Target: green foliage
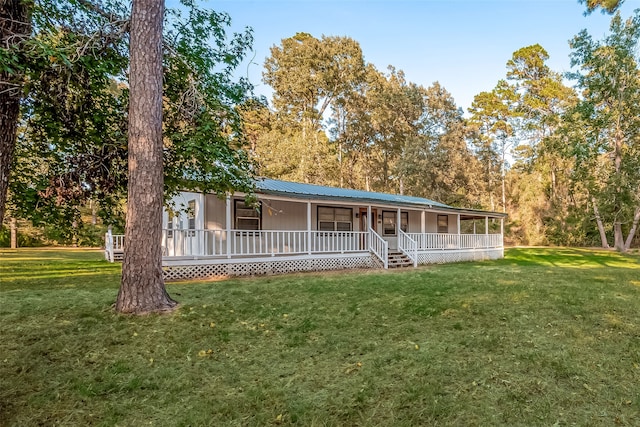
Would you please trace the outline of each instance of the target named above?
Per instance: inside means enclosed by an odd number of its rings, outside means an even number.
[[[640,205],[638,193],[640,181],[640,84],[637,51],[640,38],[640,14],[636,12],[634,16],[625,21],[617,13],[612,19],[609,34],[601,41],[595,41],[584,29],[571,41],[572,51],[571,57],[572,65],[580,68],[572,76],[582,91],[583,99],[566,117],[567,124],[564,135],[571,148],[566,152],[575,162],[574,179],[583,186],[596,206],[604,223],[613,225],[616,247],[621,250],[628,249],[627,242],[622,241],[624,227],[627,232]]]
[[[400,192],[433,198],[457,205],[480,207],[484,205],[481,195],[485,189],[479,174],[480,166],[467,145],[470,135],[468,127],[450,94],[438,82],[428,89],[407,81],[403,72],[390,66],[384,75],[371,64],[365,64],[358,44],[349,38],[325,37],[317,39],[307,33],[299,33],[273,48],[265,64],[264,80],[274,88],[273,111],[262,105],[250,105],[243,113],[246,121],[251,122],[253,155],[260,166],[260,173],[275,178],[387,192]],[[327,111],[332,112],[329,120],[322,119]],[[325,137],[325,129],[330,136],[330,140]]]
[[[31,219],[36,224],[55,224],[61,229],[69,228],[80,216],[78,207],[91,199],[101,204],[99,212],[106,221],[115,221],[122,216],[122,203],[127,189],[128,28],[129,4],[116,1],[55,0],[34,2],[32,12],[34,34],[20,50],[3,54],[16,57],[26,77],[21,126],[17,145],[12,187],[12,209],[15,216]],[[201,9],[195,1],[186,0],[181,8],[167,11],[164,42],[165,100],[165,191],[167,196],[185,188],[222,193],[236,189],[250,193],[253,167],[244,148],[239,115],[234,107],[244,101],[251,87],[246,81],[233,82],[231,74],[253,42],[250,31],[235,34],[227,41],[226,28],[230,23],[229,15]]]
[[[244,102],[252,87],[246,80],[232,81],[232,74],[244,57],[253,40],[251,30],[235,34],[227,41],[226,27],[230,25],[230,17],[226,14],[198,8],[196,2],[188,0],[183,3],[187,9],[186,14],[179,9],[171,10],[167,13],[165,28],[165,76],[164,83],[165,109],[164,113],[165,153],[165,186],[169,194],[188,189],[221,194],[236,190],[250,193],[252,189],[253,166],[245,149],[240,115],[236,107]]]
[[[338,185],[338,178],[331,172],[339,169],[340,158],[324,133],[325,129],[324,114],[334,109],[362,83],[365,75],[365,64],[359,44],[348,37],[334,37],[324,36],[318,39],[306,33],[299,33],[292,37],[282,40],[281,46],[274,46],[265,63],[264,81],[274,89],[273,105],[275,110],[273,117],[277,122],[272,129],[266,129],[261,140],[257,142],[255,151],[261,166],[261,173],[278,178],[329,185]]]
[[[612,14],[617,11],[624,1],[625,0],[578,0],[581,4],[585,4],[587,7],[585,14],[589,14],[600,7],[602,13],[607,13]]]

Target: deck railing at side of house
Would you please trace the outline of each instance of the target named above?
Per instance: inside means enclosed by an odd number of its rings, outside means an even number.
[[[418,246],[417,241],[401,230],[399,230],[398,237],[398,249],[402,252],[407,255],[412,262],[414,267],[417,267],[418,261]]]
[[[257,230],[253,231],[245,230],[210,230],[198,229],[174,230],[163,230],[162,239],[163,252],[165,256],[274,256],[282,254],[347,253],[368,251],[368,233],[364,232],[342,231],[272,230]]]
[[[164,229],[162,234],[163,257],[197,257],[201,256],[224,257],[238,257],[315,254],[371,252],[388,268],[388,242],[370,228],[368,232],[285,230],[262,230],[258,231],[230,230],[227,242],[227,230]],[[419,253],[433,251],[491,249],[503,247],[502,234],[464,234],[426,233],[405,233],[401,231],[398,237],[398,248],[409,256],[416,266]],[[123,251],[124,236],[107,232],[105,236],[105,258],[113,263],[114,254]]]
[[[417,251],[437,250],[460,249],[475,249],[498,248],[503,247],[503,238],[502,234],[457,234],[435,233],[407,233],[407,236],[417,242]]]
[[[116,252],[117,253],[122,253],[124,249],[124,235],[114,235],[110,229],[105,233],[105,258],[110,262],[114,262]]]
[[[368,231],[369,237],[369,249],[377,258],[381,260],[385,269],[389,268],[388,267],[388,242],[385,240],[371,228],[369,227]]]

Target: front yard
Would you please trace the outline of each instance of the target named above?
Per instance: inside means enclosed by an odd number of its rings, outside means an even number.
[[[640,402],[640,257],[577,249],[508,249],[504,260],[422,267],[415,270],[308,274],[169,284],[168,291],[182,305],[174,314],[163,316],[127,317],[114,314],[111,308],[119,285],[119,264],[106,264],[100,252],[49,249],[0,251],[0,425],[145,425],[168,426],[278,425],[369,426],[458,425],[561,425],[636,425]]]

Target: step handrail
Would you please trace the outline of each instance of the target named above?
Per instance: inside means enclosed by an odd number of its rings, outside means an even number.
[[[370,227],[368,228],[369,234],[369,250],[379,259],[383,262],[384,269],[388,269],[388,242],[384,239]]]
[[[408,257],[413,262],[413,266],[417,268],[418,260],[418,246],[417,241],[413,239],[400,229],[398,231],[398,249]]]
[[[105,256],[106,260],[112,263],[114,262],[114,246],[113,235],[110,227],[107,232],[105,234]]]

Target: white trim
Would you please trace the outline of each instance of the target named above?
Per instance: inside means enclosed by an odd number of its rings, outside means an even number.
[[[311,202],[307,202],[307,236],[308,242],[311,242],[312,238],[312,206]],[[309,246],[308,254],[311,255],[312,253],[312,249],[310,245]]]
[[[309,258],[306,254],[286,256],[277,256],[275,257],[267,256],[240,258],[235,258],[231,261],[224,258],[204,256],[196,257],[163,257],[162,262],[162,266],[187,265],[214,264],[241,264],[259,262],[270,262],[275,260],[280,261],[290,261],[302,259],[329,259],[363,257],[372,255],[367,251],[340,254],[342,253],[320,254],[315,254]]]
[[[232,220],[231,215],[231,196],[227,193],[225,201],[225,207],[226,223],[225,221],[226,229],[226,237],[230,236],[231,232],[231,224]],[[226,246],[226,250],[227,258],[231,258],[231,246],[227,242]]]

